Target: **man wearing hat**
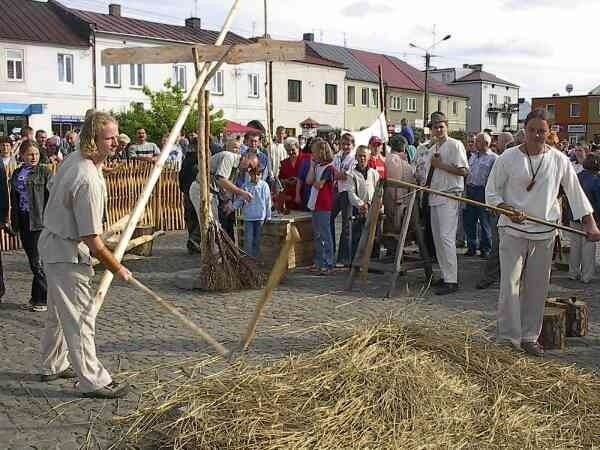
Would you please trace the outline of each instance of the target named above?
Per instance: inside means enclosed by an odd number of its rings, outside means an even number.
[[[432,136],[435,143],[432,149],[433,153],[430,164],[430,187],[435,190],[449,193],[460,196],[464,190],[464,178],[469,172],[466,151],[462,142],[448,136],[448,122],[446,116],[440,112],[433,112],[428,126],[431,130]],[[438,262],[441,270],[442,279],[435,283],[437,295],[445,295],[458,290],[456,243],[456,233],[460,209],[457,201],[431,194],[429,198],[431,229]]]

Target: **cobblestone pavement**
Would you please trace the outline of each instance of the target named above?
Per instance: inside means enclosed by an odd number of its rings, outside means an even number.
[[[57,449],[106,448],[112,439],[106,420],[135,408],[138,400],[136,393],[123,400],[103,401],[79,398],[70,382],[60,381],[44,384],[37,380],[38,344],[46,314],[24,311],[19,308],[28,301],[30,275],[24,254],[15,252],[3,254],[8,291],[0,307],[0,347],[3,363],[0,369],[0,449]],[[353,293],[344,291],[347,271],[340,271],[331,277],[320,277],[301,270],[289,274],[277,290],[261,321],[249,357],[257,362],[313,348],[325,339],[321,324],[346,321],[353,323],[385,317],[389,314],[447,319],[453,316],[465,317],[494,332],[494,313],[498,291],[496,287],[481,292],[474,288],[483,260],[477,257],[471,258],[460,257],[462,289],[452,296],[438,297],[429,294],[419,295],[423,287],[423,271],[413,271],[402,277],[397,298],[385,299],[387,280],[381,275],[370,274],[366,285],[358,283]],[[134,389],[139,394],[141,386],[157,378],[168,379],[171,373],[152,369],[156,365],[191,357],[204,357],[212,354],[208,348],[146,296],[121,282],[114,282],[97,322],[97,343],[99,357],[116,377],[139,370],[142,374],[133,380]],[[179,290],[173,283],[173,272],[198,267],[199,259],[185,253],[183,233],[171,233],[159,240],[152,257],[128,262],[128,266],[139,279],[167,299],[226,346],[237,342],[259,296],[259,290],[223,295]],[[600,368],[600,308],[596,308],[595,294],[600,281],[585,286],[567,279],[565,272],[556,272],[552,278],[551,294],[577,296],[588,299],[591,312],[590,337],[570,340],[566,352],[554,352],[550,357],[591,369]]]

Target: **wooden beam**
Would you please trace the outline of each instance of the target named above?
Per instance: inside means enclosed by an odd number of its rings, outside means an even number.
[[[207,62],[219,61],[228,52],[225,62],[234,65],[250,62],[263,61],[283,61],[301,59],[305,57],[305,46],[304,42],[261,39],[257,43],[247,44],[238,44],[231,46],[201,45],[176,45],[148,47],[109,48],[102,51],[101,65],[122,64],[155,64],[188,63],[194,62],[194,56],[192,51],[195,47],[199,60]]]

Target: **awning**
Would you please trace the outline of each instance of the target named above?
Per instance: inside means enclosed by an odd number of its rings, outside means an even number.
[[[53,122],[68,123],[83,123],[85,119],[85,117],[80,115],[52,115],[51,117],[51,121]]]
[[[227,123],[224,132],[226,134],[244,134],[250,132],[260,132],[260,130],[251,127],[245,126],[236,122],[231,121],[227,121]]]
[[[31,104],[9,103],[0,103],[0,114],[11,115],[23,115],[42,114],[44,110],[45,105],[41,104]]]

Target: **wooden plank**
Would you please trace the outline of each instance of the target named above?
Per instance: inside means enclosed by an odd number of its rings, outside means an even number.
[[[305,46],[304,42],[263,39],[251,44],[237,44],[233,46],[198,45],[174,45],[150,47],[109,48],[102,51],[101,56],[101,64],[105,66],[113,64],[154,64],[187,63],[195,62],[192,49],[196,49],[199,60],[207,62],[220,61],[226,53],[225,63],[235,65],[249,62],[266,61],[284,61],[301,59],[305,57]],[[232,47],[228,54],[226,52]]]

